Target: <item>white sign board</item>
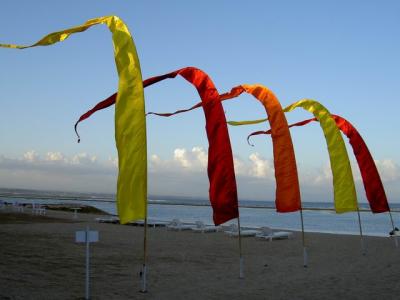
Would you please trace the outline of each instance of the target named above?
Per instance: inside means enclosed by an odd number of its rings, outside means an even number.
[[[89,231],[87,232],[88,234],[86,235],[86,231],[76,231],[75,234],[75,242],[79,243],[83,243],[90,242],[88,243],[94,242],[98,242],[99,240],[99,232],[97,231]],[[85,239],[88,238],[88,240]]]

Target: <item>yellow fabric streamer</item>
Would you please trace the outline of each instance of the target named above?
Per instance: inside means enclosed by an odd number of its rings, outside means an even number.
[[[343,139],[334,119],[332,117],[327,109],[317,101],[308,99],[304,99],[290,105],[284,109],[284,112],[289,112],[300,106],[313,114],[319,122],[324,133],[328,149],[333,177],[334,193],[334,203],[336,212],[340,213],[352,211],[357,211],[358,207],[355,187],[349,159]],[[259,120],[247,121],[228,121],[229,125],[237,126],[261,123],[267,121],[267,119],[257,119]]]
[[[253,120],[245,121],[227,121],[228,124],[232,126],[250,125],[261,123],[268,121],[268,118],[264,118],[264,119]]]
[[[145,110],[143,87],[139,61],[132,37],[127,27],[122,20],[115,16],[107,16],[89,20],[83,25],[49,34],[33,45],[27,46],[0,44],[1,47],[23,49],[38,46],[47,46],[65,40],[72,34],[85,31],[93,25],[102,24],[107,25],[112,34],[114,49],[115,60],[119,77],[118,95],[116,101],[115,126],[115,135],[118,152],[119,164],[119,171],[117,193],[117,203],[120,222],[124,224],[130,221],[146,218],[147,212],[147,156]]]

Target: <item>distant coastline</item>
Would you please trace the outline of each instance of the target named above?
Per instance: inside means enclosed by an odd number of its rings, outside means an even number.
[[[66,201],[103,202],[115,202],[115,194],[97,193],[70,192],[62,191],[37,190],[31,189],[9,188],[0,188],[0,199],[4,197],[16,199],[38,199],[49,200]],[[197,197],[175,196],[167,195],[148,195],[148,204],[167,205],[198,206],[210,206],[210,202],[207,198]],[[238,205],[242,208],[250,208],[275,209],[275,205],[274,201],[260,200],[249,200],[240,200]],[[303,201],[303,210],[322,211],[334,211],[333,203],[329,202],[313,202]],[[361,212],[370,212],[369,203],[359,203]],[[391,211],[396,212],[400,212],[400,203],[390,203]]]

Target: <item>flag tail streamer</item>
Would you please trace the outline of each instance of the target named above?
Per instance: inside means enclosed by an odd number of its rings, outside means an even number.
[[[117,190],[117,205],[119,218],[122,224],[135,220],[144,219],[147,214],[147,156],[145,110],[142,79],[139,60],[134,42],[128,29],[122,20],[115,16],[107,16],[93,19],[81,25],[64,30],[48,34],[36,43],[29,46],[23,46],[8,44],[0,44],[1,47],[21,49],[39,46],[46,46],[63,41],[73,34],[85,31],[92,26],[104,23],[112,33],[115,61],[119,77],[118,92],[115,101],[116,105],[115,112],[115,136],[118,153],[119,165],[119,170]]]
[[[208,162],[208,174],[210,182],[210,188],[209,192],[210,200],[214,213],[213,217],[215,225],[218,225],[235,218],[239,217],[237,191],[232,152],[226,120],[222,105],[220,100],[220,96],[213,83],[207,74],[197,68],[191,67],[187,67],[167,74],[150,78],[143,82],[144,87],[151,85],[162,80],[180,75],[195,86],[201,98],[202,102],[192,109],[199,107],[203,107],[206,120],[206,130],[209,143]],[[101,102],[80,117],[78,121],[75,125],[91,116],[95,112],[112,105],[115,98],[115,94]]]
[[[332,115],[338,127],[342,132],[348,138],[359,167],[367,199],[369,203],[372,213],[380,213],[390,211],[390,209],[384,188],[378,170],[371,154],[365,142],[357,130],[349,121],[342,117],[337,115]],[[314,118],[292,124],[288,127],[303,126],[318,119]],[[271,134],[271,130],[266,131],[258,131],[253,133],[248,136],[248,141],[251,136],[262,134]]]

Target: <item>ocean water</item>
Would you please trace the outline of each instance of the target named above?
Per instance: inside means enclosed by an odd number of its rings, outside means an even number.
[[[116,205],[112,195],[93,195],[70,193],[61,193],[34,191],[6,190],[0,190],[0,200],[11,203],[17,202],[28,204],[36,203],[45,204],[81,204],[94,206],[112,215],[116,215]],[[306,232],[315,232],[349,234],[359,234],[358,216],[356,212],[337,214],[333,211],[332,203],[305,202],[303,211],[304,227]],[[177,218],[184,222],[194,222],[200,220],[208,224],[212,224],[212,210],[207,201],[198,199],[177,199],[169,197],[154,199],[149,199],[148,214],[149,218],[159,220],[168,221]],[[276,213],[273,202],[263,201],[240,201],[240,218],[241,226],[254,228],[267,226],[278,229],[285,229],[299,231],[301,230],[300,212],[288,213]],[[387,236],[392,229],[389,213],[373,214],[367,210],[369,205],[364,203],[360,205],[362,211],[360,212],[363,234],[374,236]],[[393,218],[395,226],[400,227],[400,205],[391,205]],[[320,209],[318,210],[307,210],[307,208]],[[237,222],[235,219],[227,223]]]

